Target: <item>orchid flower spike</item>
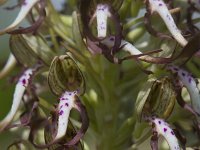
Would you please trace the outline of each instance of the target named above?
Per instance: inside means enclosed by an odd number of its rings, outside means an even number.
[[[168,67],[174,74],[175,72],[178,76],[183,85],[185,86],[189,93],[191,100],[192,106],[195,111],[200,114],[200,95],[199,90],[197,84],[195,80],[191,75],[191,74],[184,70],[179,68],[180,67],[174,66],[170,66]]]
[[[0,72],[0,79],[6,76],[13,68],[16,64],[17,62],[14,56],[12,55],[14,54],[10,54],[8,59],[5,65],[1,71]]]
[[[179,44],[184,47],[186,44],[187,46],[188,41],[185,39],[181,33],[181,32],[177,27],[172,16],[171,15],[166,5],[163,1],[164,0],[149,0],[149,2],[152,13],[155,12],[157,12],[161,17],[165,23],[168,29],[171,33],[174,38],[175,39],[176,39]]]
[[[149,121],[151,121],[152,124],[153,122],[154,132],[156,132],[158,136],[159,135],[160,135],[164,137],[168,144],[170,148],[170,150],[180,150],[180,147],[177,139],[174,132],[170,127],[168,123],[167,124],[164,120],[157,118],[153,118]]]
[[[7,127],[14,117],[20,105],[20,103],[24,94],[25,91],[28,86],[29,86],[31,77],[32,77],[34,69],[27,69],[22,75],[19,79],[17,85],[16,83],[15,91],[13,97],[13,101],[10,112],[7,115],[0,123],[0,131],[4,130]]]
[[[137,49],[134,45],[124,40],[121,40],[121,43],[120,48],[121,46],[123,50],[130,53],[132,55],[139,55],[143,53]],[[115,42],[115,37],[113,36],[111,36],[107,38],[102,41],[101,42],[107,46],[109,47],[113,47]]]
[[[65,136],[66,134],[68,123],[70,112],[71,111],[74,106],[75,108],[75,102],[77,94],[77,91],[71,92],[66,91],[60,98],[60,101],[58,106],[59,116],[58,121],[58,125],[57,134],[54,140],[57,140]]]
[[[5,32],[10,32],[14,30],[27,15],[29,12],[34,6],[38,1],[39,3],[39,0],[24,0],[24,2],[22,4],[20,12],[19,11],[18,15],[14,21],[14,22],[9,25],[9,26],[4,29],[0,30],[0,35],[7,33]]]

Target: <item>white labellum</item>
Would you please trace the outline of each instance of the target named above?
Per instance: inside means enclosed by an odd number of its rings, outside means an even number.
[[[97,28],[98,38],[102,38],[106,37],[107,31],[107,21],[108,17],[112,16],[111,15],[109,11],[109,9],[108,5],[104,4],[98,4],[96,10],[97,26]]]
[[[168,29],[171,33],[174,38],[175,39],[176,39],[179,44],[184,47],[188,43],[186,39],[183,36],[180,31],[177,27],[172,16],[171,15],[166,5],[163,1],[164,0],[149,0],[149,2],[152,12],[157,12],[161,17],[165,23]]]
[[[20,103],[24,94],[25,91],[29,84],[31,76],[32,76],[33,72],[33,70],[31,69],[27,69],[24,73],[20,78],[17,84],[16,83],[15,91],[13,97],[13,101],[10,112],[7,115],[0,123],[0,131],[1,131],[5,128],[6,128],[7,124],[8,126],[10,122],[11,122],[15,115],[20,105]]]
[[[187,89],[189,93],[191,100],[192,106],[196,112],[200,114],[200,97],[199,90],[196,83],[194,78],[191,75],[191,74],[186,71],[175,66],[170,66],[169,68],[172,72],[177,73],[178,76],[182,83]]]
[[[168,123],[167,124],[164,120],[157,118],[153,118],[155,119],[152,119],[153,124],[154,123],[156,131],[159,134],[157,135],[162,135],[164,137],[168,144],[170,148],[170,150],[180,150],[180,145],[179,147],[178,141],[175,135],[173,130],[170,127]]]
[[[59,116],[58,121],[58,125],[57,134],[54,140],[57,140],[63,137],[64,136],[65,136],[67,129],[69,117],[71,109],[74,107],[75,97],[77,93],[76,91],[74,92],[67,92],[67,91],[60,97],[60,101],[58,106]]]

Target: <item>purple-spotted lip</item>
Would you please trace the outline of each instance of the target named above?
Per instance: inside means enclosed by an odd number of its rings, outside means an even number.
[[[70,147],[77,144],[84,135],[87,130],[89,126],[89,120],[85,106],[83,105],[79,99],[78,98],[75,102],[75,106],[74,108],[79,112],[81,117],[82,123],[81,127],[77,133],[71,140],[64,144],[61,144],[68,147]],[[53,145],[61,141],[59,140],[61,139],[51,141],[50,143],[45,144],[41,145],[43,144],[37,144],[34,142],[34,138],[32,134],[32,137],[29,138],[29,140],[34,146],[35,147],[41,149],[48,148]],[[64,112],[60,111],[59,114]]]

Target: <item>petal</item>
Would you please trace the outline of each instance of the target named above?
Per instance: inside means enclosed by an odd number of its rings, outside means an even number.
[[[97,25],[98,38],[102,38],[106,37],[107,29],[107,18],[110,17],[109,6],[106,4],[98,4],[96,9]]]
[[[4,29],[2,30],[0,30],[0,35],[13,30],[26,16],[32,8],[39,0],[24,0],[24,2],[22,6],[21,5],[21,9],[13,23]]]
[[[162,135],[164,137],[168,144],[171,150],[180,150],[180,147],[177,139],[175,135],[173,130],[170,127],[168,123],[167,124],[164,120],[157,118],[155,118],[151,120],[152,122],[153,124],[154,122],[155,127],[155,131],[156,131],[158,135]]]
[[[184,47],[188,42],[187,41],[183,36],[180,31],[177,27],[172,16],[171,15],[166,5],[163,1],[164,0],[149,0],[149,2],[152,12],[157,12],[161,17],[165,23],[168,29],[171,33],[174,38],[175,39],[176,39],[179,44]]]
[[[195,80],[191,75],[191,74],[184,70],[179,68],[180,67],[174,66],[169,66],[169,68],[173,73],[177,73],[177,74],[179,78],[183,84],[187,89],[189,93],[190,96],[193,109],[199,114],[200,114],[200,95],[199,90],[197,84]]]
[[[89,126],[89,120],[85,106],[83,105],[79,99],[77,99],[75,103],[75,106],[74,106],[76,110],[80,113],[82,123],[81,127],[75,136],[70,141],[63,145],[65,145],[69,147],[77,144],[80,140],[85,134],[85,133],[87,130]]]
[[[7,115],[0,123],[0,131],[1,131],[7,127],[14,117],[20,105],[20,103],[24,94],[25,91],[29,84],[30,79],[33,73],[33,70],[31,69],[27,69],[24,73],[20,78],[15,88],[15,91],[13,97],[13,101],[10,112]]]
[[[8,59],[5,65],[1,71],[0,72],[0,79],[6,76],[13,68],[16,64],[17,62],[14,56],[12,55],[14,54],[10,54]]]
[[[58,108],[59,112],[58,125],[57,134],[54,140],[54,141],[59,139],[65,136],[66,134],[68,123],[70,113],[71,109],[75,106],[74,105],[75,100],[76,92],[67,92],[67,91],[61,96]]]

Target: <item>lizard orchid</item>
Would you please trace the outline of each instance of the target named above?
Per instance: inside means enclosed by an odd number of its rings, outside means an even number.
[[[41,24],[44,18],[45,14],[44,9],[45,5],[45,1],[43,0],[24,0],[21,5],[21,8],[17,16],[13,22],[7,27],[4,29],[0,30],[0,35],[7,33],[23,33],[34,32]],[[29,27],[25,28],[16,29],[15,31],[15,29],[23,20],[28,14],[31,10],[38,2],[41,6],[40,7],[40,15],[41,15],[37,21]]]
[[[98,42],[109,36],[109,33],[107,33],[108,29],[109,28],[112,21],[114,27],[110,28],[114,34],[116,40],[115,41],[114,48],[113,46],[112,52],[115,53],[119,47],[121,38],[122,38],[122,28],[119,15],[115,9],[119,9],[122,3],[119,1],[118,7],[114,7],[111,2],[106,2],[106,0],[104,2],[94,3],[90,0],[81,0],[80,5],[81,21],[83,25],[83,34],[86,40],[87,46],[88,46],[92,53],[96,54],[97,53],[102,53],[102,47],[98,45]],[[97,35],[92,32],[93,25],[97,32]],[[93,22],[96,17],[96,23]],[[110,18],[111,22],[107,22]]]
[[[173,18],[170,13],[166,5],[163,1],[164,0],[148,0],[147,3],[147,7],[149,7],[148,9],[148,13],[146,13],[146,18],[150,17],[148,15],[153,13],[156,12],[160,15],[167,27],[170,32],[175,40],[183,47],[186,45],[187,45],[188,41],[185,39],[181,33],[181,32],[176,25]]]
[[[184,70],[176,66],[170,66],[168,67],[170,71],[173,71],[171,72],[177,74],[178,77],[182,84],[185,86],[189,93],[191,100],[192,107],[196,113],[200,114],[200,97],[199,90],[197,84],[195,80],[192,76],[191,74]]]
[[[13,119],[16,113],[20,106],[20,104],[24,95],[24,94],[26,90],[30,84],[31,78],[32,78],[34,73],[38,68],[30,68],[24,71],[24,72],[19,79],[16,85],[15,90],[13,97],[13,102],[11,108],[11,109],[4,119],[0,122],[0,131],[3,131],[10,123]]]
[[[89,122],[85,107],[83,105],[80,101],[77,94],[78,94],[78,91],[71,91],[73,92],[65,91],[59,99],[59,104],[57,108],[57,115],[55,116],[58,116],[57,122],[57,126],[56,133],[53,133],[51,134],[56,136],[52,138],[53,140],[43,145],[39,144],[37,144],[32,140],[35,138],[31,138],[31,140],[30,140],[35,147],[38,148],[46,148],[50,147],[55,144],[61,141],[66,136],[67,132],[68,125],[70,113],[73,108],[77,110],[80,113],[81,117],[82,123],[81,127],[74,137],[70,140],[64,143],[63,145],[66,147],[70,147],[76,145],[80,140],[83,136],[87,130],[89,125]]]
[[[159,118],[152,118],[150,122],[152,123],[153,131],[153,135],[151,139],[151,145],[152,149],[158,149],[158,143],[157,145],[158,136],[160,135],[164,137],[168,144],[170,148],[170,150],[180,150],[180,147],[177,139],[173,130],[171,129],[170,125],[163,120]]]

